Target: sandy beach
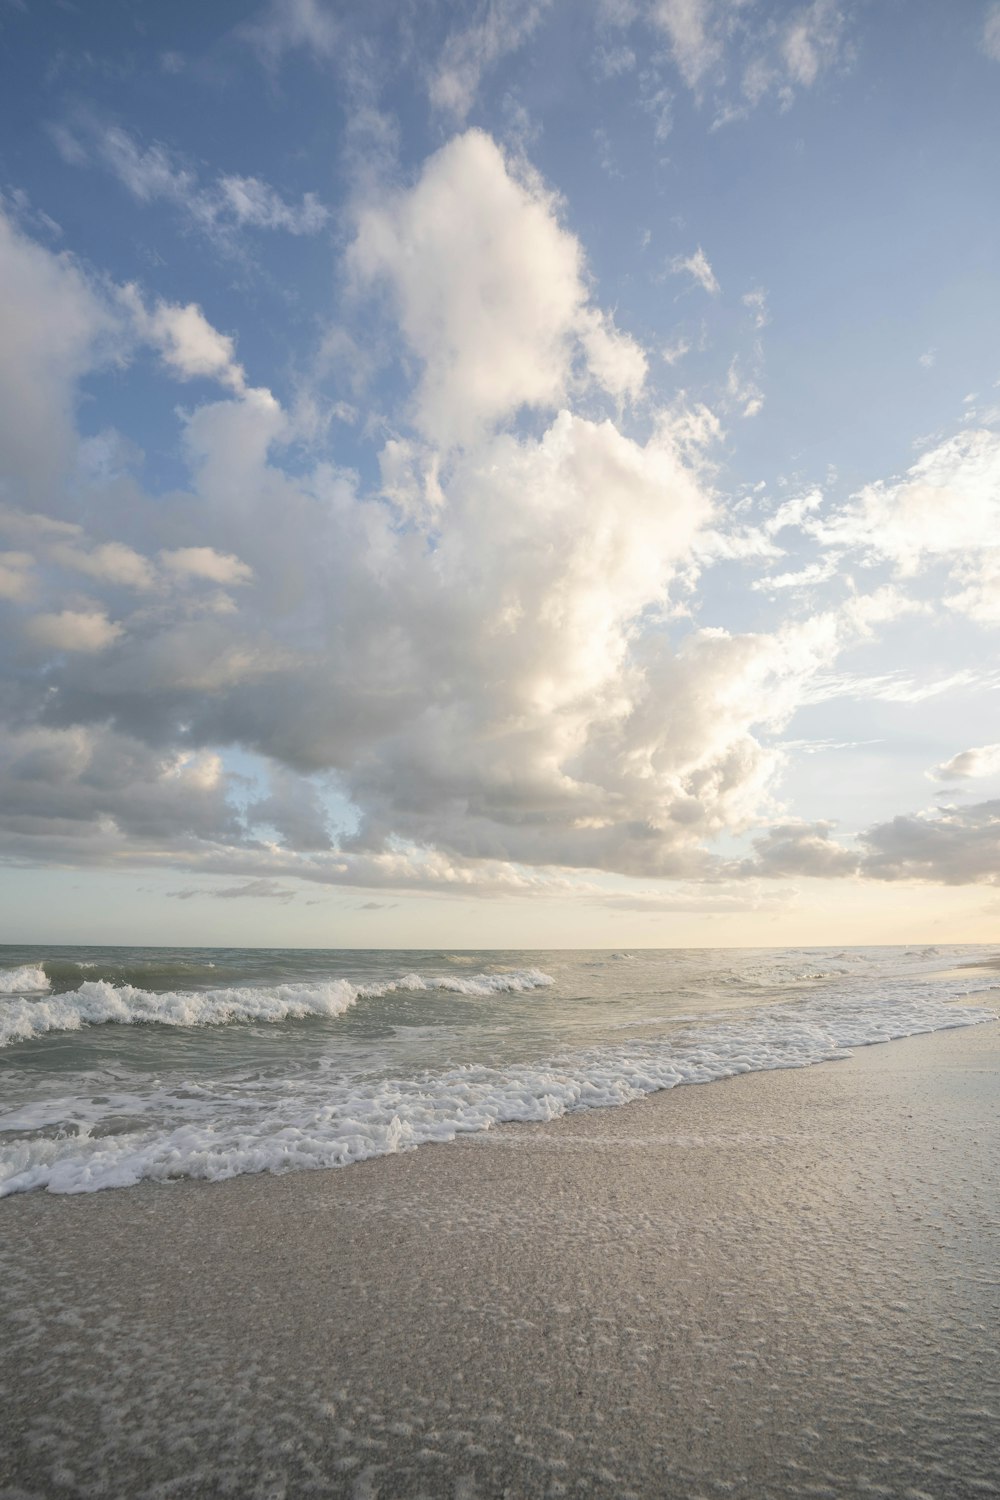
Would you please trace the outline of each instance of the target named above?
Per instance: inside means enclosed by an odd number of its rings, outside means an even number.
[[[1000,1026],[993,1023],[862,1049],[847,1061],[672,1090],[624,1108],[586,1112],[337,1170],[160,1185],[65,1198],[39,1193],[11,1198],[0,1209],[4,1285],[2,1497],[375,1496],[888,1496],[952,1499],[1000,1493],[1000,1111]]]

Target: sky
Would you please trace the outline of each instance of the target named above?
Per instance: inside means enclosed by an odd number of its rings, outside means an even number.
[[[654,946],[994,941],[1000,927],[1000,235],[1000,4],[968,0],[280,0],[0,1],[0,941],[376,947]]]

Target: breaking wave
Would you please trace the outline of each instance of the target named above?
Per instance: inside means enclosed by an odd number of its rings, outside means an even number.
[[[34,965],[24,965],[11,970],[0,971],[0,996],[47,992],[50,988],[49,979],[43,967]]]
[[[33,986],[24,981],[0,992],[17,998],[0,999],[0,1048],[53,1032],[77,1031],[84,1027],[108,1024],[151,1024],[176,1027],[220,1026],[235,1022],[276,1023],[284,1020],[340,1016],[360,999],[380,997],[394,991],[445,991],[471,997],[527,991],[553,983],[549,976],[536,969],[467,976],[426,977],[413,973],[382,983],[359,985],[342,978],[327,981],[156,993],[127,984],[116,985],[104,979],[86,980],[77,989],[42,999],[23,999],[26,989],[45,990],[49,984],[42,968],[14,970],[15,975],[35,975],[41,982]]]

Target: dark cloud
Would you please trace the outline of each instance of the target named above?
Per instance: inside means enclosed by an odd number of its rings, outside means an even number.
[[[865,853],[862,870],[868,877],[885,881],[918,880],[953,885],[976,883],[1000,884],[1000,800],[991,800],[961,808],[949,807],[933,818],[919,815],[903,815],[868,829],[862,837]]]

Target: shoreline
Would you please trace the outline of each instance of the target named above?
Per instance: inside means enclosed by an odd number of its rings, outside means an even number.
[[[6,1352],[0,1382],[7,1418],[0,1497],[288,1495],[512,1497],[584,1493],[602,1496],[924,1494],[954,1497],[999,1493],[1000,1163],[1000,1024],[994,1021],[860,1048],[849,1059],[674,1088],[613,1109],[578,1111],[544,1124],[520,1124],[338,1169],[137,1186],[83,1195],[15,1194],[0,1205]]]

